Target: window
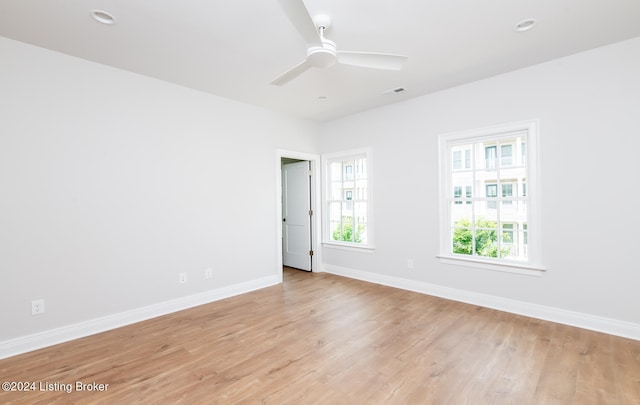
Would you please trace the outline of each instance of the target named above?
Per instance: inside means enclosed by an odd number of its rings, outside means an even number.
[[[460,186],[455,186],[454,189],[454,196],[455,204],[462,204],[461,197],[462,199],[462,187]]]
[[[497,147],[495,146],[489,146],[485,147],[485,161],[486,159],[485,167],[488,169],[495,169],[496,165]]]
[[[347,180],[353,180],[353,166],[352,162],[348,161],[349,162],[345,162],[344,169],[344,179]]]
[[[501,165],[504,166],[510,166],[513,164],[512,161],[512,146],[511,144],[507,144],[505,145],[501,145]]]
[[[453,169],[456,170],[462,169],[462,151],[453,151]]]
[[[536,199],[537,181],[537,121],[529,121],[496,127],[439,136],[440,147],[441,185],[440,195],[441,223],[440,230],[441,242],[439,258],[445,263],[539,275],[542,270],[540,246],[539,206]],[[462,151],[469,151],[469,167],[465,165],[466,157]],[[480,190],[477,194],[472,190]]]
[[[456,170],[469,169],[471,166],[471,149],[460,149],[458,150],[453,150],[453,169]],[[462,159],[464,155],[464,160]]]
[[[371,179],[370,150],[349,152],[344,154],[335,154],[323,156],[323,185],[324,191],[323,242],[332,245],[371,248],[372,228],[370,220],[371,214],[371,201],[370,197]]]
[[[514,240],[514,224],[510,224],[504,223],[502,225],[502,230],[501,235],[503,244],[513,244]]]
[[[496,201],[497,195],[497,184],[487,184],[486,187],[486,194],[487,200],[486,205],[488,209],[496,209],[497,207]]]
[[[461,186],[455,186],[454,189],[454,194],[455,204],[461,204],[463,203],[462,199],[462,195],[463,187]],[[471,204],[472,192],[472,187],[470,186],[464,186],[465,192],[465,203],[467,204]]]
[[[512,197],[513,195],[513,187],[514,187],[513,183],[507,183],[505,184],[501,184],[502,194],[503,199],[502,202],[503,205],[510,205],[512,204],[512,200],[504,197]]]

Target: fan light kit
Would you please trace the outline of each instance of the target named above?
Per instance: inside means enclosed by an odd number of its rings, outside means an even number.
[[[302,0],[279,0],[282,9],[303,38],[307,44],[306,59],[273,81],[272,85],[282,86],[312,67],[321,68],[329,68],[337,63],[348,65],[387,70],[400,70],[408,56],[358,51],[339,51],[335,43],[324,36],[331,25],[331,18],[327,15],[318,15],[312,18]]]
[[[92,18],[99,22],[100,23],[107,25],[114,25],[116,22],[115,17],[111,14],[105,11],[99,10],[91,10],[90,14]]]

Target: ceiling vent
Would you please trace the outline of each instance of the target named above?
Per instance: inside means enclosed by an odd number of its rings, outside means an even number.
[[[400,93],[406,91],[406,89],[402,87],[398,87],[396,88],[387,90],[383,92],[382,91],[382,95],[386,95],[396,93]]]

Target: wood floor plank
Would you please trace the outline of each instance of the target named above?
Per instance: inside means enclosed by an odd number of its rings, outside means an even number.
[[[542,368],[534,396],[535,403],[554,404],[565,404],[572,403],[575,395],[576,390],[577,372],[580,348],[580,337],[582,330],[563,325],[557,325],[551,339],[551,343]]]
[[[520,317],[514,326],[514,330],[509,343],[513,351],[509,353],[509,361],[500,378],[495,384],[487,384],[485,391],[485,398],[487,404],[511,404],[515,405],[529,403],[535,391],[542,370],[553,332],[554,324],[549,322],[524,317]]]
[[[282,284],[0,361],[0,381],[30,381],[62,387],[79,382],[109,384],[105,391],[49,389],[26,392],[0,392],[0,404],[105,404],[122,403],[167,404],[348,404],[623,404],[640,405],[640,342],[406,291],[331,275],[285,269]]]
[[[612,360],[616,386],[616,392],[619,397],[621,404],[625,404],[640,405],[640,342],[628,339],[621,339],[612,337],[611,342]]]
[[[576,385],[576,394],[574,400],[578,403],[620,403],[616,389],[613,359],[612,354],[610,340],[610,336],[604,334],[584,333],[581,337],[578,370]]]

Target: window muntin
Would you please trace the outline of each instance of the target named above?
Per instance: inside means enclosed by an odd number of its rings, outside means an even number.
[[[324,200],[325,210],[329,215],[323,216],[323,239],[325,243],[336,244],[341,244],[349,246],[370,247],[371,236],[370,211],[370,170],[369,166],[370,158],[367,152],[351,155],[333,155],[325,158],[324,167],[324,182],[325,196]]]
[[[528,269],[541,270],[538,236],[539,232],[538,205],[531,195],[537,176],[535,153],[537,149],[537,123],[533,121],[498,127],[440,136],[442,190],[449,190],[446,194],[441,193],[441,219],[441,259],[458,258],[479,263],[478,267],[488,268],[484,263],[499,263],[498,269],[528,273]],[[462,170],[453,168],[453,151],[469,150],[471,166]],[[532,235],[537,229],[536,244],[532,245]],[[479,194],[467,192],[467,186],[470,190],[478,190]]]

